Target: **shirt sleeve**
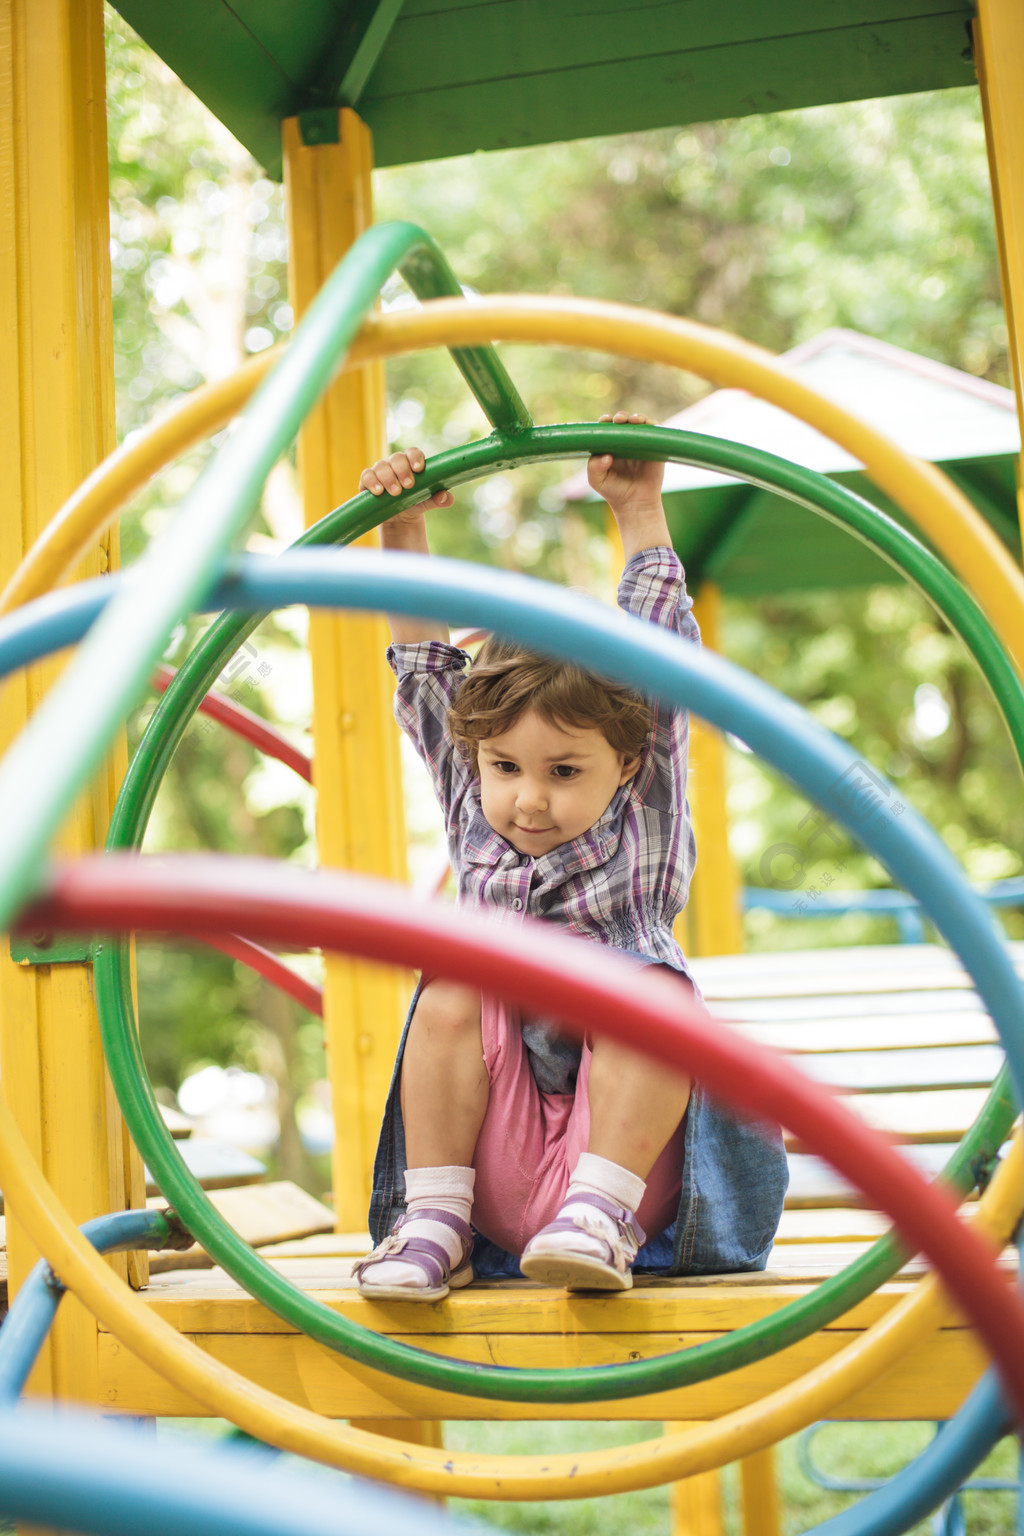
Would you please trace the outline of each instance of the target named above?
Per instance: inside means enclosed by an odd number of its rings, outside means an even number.
[[[699,645],[700,632],[692,611],[693,601],[686,590],[683,567],[674,551],[666,545],[638,551],[626,564],[618,591],[618,605],[627,613],[677,633],[684,640]],[[655,727],[633,784],[634,794],[648,807],[678,815],[685,812],[688,742],[688,717],[686,711],[673,711],[655,703]]]
[[[396,720],[427,768],[437,797],[447,822],[470,777],[470,768],[455,747],[448,725],[449,708],[462,683],[470,658],[467,652],[446,643],[433,640],[415,643],[393,644],[387,650],[387,659],[397,679],[394,708]]]

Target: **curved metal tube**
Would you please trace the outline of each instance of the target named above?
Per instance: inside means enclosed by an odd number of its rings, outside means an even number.
[[[1001,1437],[1013,1429],[1013,1418],[994,1371],[990,1369],[976,1386],[957,1415],[944,1426],[921,1454],[880,1488],[866,1496],[855,1505],[808,1531],[804,1536],[900,1536],[956,1492]]]
[[[607,451],[721,468],[755,484],[769,487],[846,527],[909,576],[962,635],[983,668],[1008,722],[1019,759],[1024,759],[1024,699],[1019,682],[981,610],[943,565],[899,525],[842,487],[760,451],[667,429],[587,423],[564,427],[535,429],[512,444],[493,437],[430,460],[415,489],[383,505],[366,492],[333,512],[299,541],[300,545],[356,538],[377,522],[436,488],[463,484],[493,469],[512,467],[525,459],[560,459]],[[762,1358],[820,1328],[868,1294],[899,1269],[904,1252],[888,1235],[839,1275],[781,1312],[720,1339],[710,1340],[677,1357],[675,1385],[706,1378]],[[200,697],[256,622],[231,614],[216,621],[195,651],[184,662],[175,685],[158,709],[128,772],[112,823],[108,847],[138,846],[161,778],[196,698]],[[977,1170],[995,1156],[1014,1116],[1005,1072],[994,1086],[985,1111],[945,1171],[945,1177],[964,1192],[973,1185]],[[108,963],[123,969],[126,961],[113,950]],[[599,1385],[591,1372],[587,1390],[596,1392]],[[119,990],[127,1008],[128,995],[123,983]],[[635,1368],[643,1381],[647,1362]],[[648,1379],[666,1381],[652,1369]],[[610,1397],[621,1391],[608,1385]],[[484,613],[480,623],[494,622]]]
[[[18,1400],[55,1317],[65,1289],[44,1259],[33,1267],[13,1302],[0,1330],[0,1410]],[[166,1213],[158,1210],[132,1210],[103,1216],[83,1224],[81,1231],[101,1254],[140,1249],[160,1249],[166,1246],[179,1246],[180,1230],[172,1225]]]
[[[426,562],[416,557],[360,551],[358,560],[347,560],[341,551],[295,552],[270,564],[266,575],[279,584],[289,573],[312,602],[342,602],[368,608],[389,604],[393,610],[404,602],[424,616],[448,616],[471,622],[485,621],[523,641],[565,654],[586,653],[598,670],[657,694],[655,652],[669,670],[663,676],[689,674],[688,701],[719,724],[724,720],[722,702],[715,689],[724,687],[736,707],[738,683],[725,680],[744,677],[744,689],[765,688],[715,656],[701,655],[695,671],[695,659],[648,627],[610,614],[568,593],[553,594],[527,580],[438,560]],[[137,1064],[129,1069],[124,1053],[138,1054],[128,1005],[127,970],[114,947],[97,958],[97,973],[109,1060],[120,1089],[135,1096]],[[798,742],[806,737],[809,725],[793,706],[776,704],[772,728],[766,736],[763,714],[758,725],[740,723],[730,714],[728,728],[743,735],[792,776],[798,776]],[[842,779],[859,765],[849,747],[815,732],[837,762],[834,778],[818,773],[805,787],[841,819],[849,819],[851,807],[843,801]],[[161,1126],[143,1129],[133,1111],[128,1117],[136,1136],[145,1135],[144,1150],[150,1165],[162,1178],[178,1178],[176,1153],[151,1144],[152,1138],[166,1139]],[[898,860],[894,865],[909,886],[930,903],[933,917],[941,881],[932,874],[923,882]],[[989,958],[1013,976],[983,905],[984,923],[976,933]],[[924,828],[909,811],[891,826],[861,828],[863,839]],[[938,922],[963,953],[964,906]],[[666,1363],[616,1367],[655,1379]],[[633,641],[628,654],[610,638],[624,624]],[[691,692],[701,672],[717,681],[701,689],[699,699]],[[1001,1006],[1005,1020],[1014,1012],[992,994],[988,999],[995,1015]],[[595,1392],[600,1372],[585,1372],[587,1392]],[[504,1372],[504,1379],[496,1395],[511,1396],[513,1388]],[[601,1390],[620,1395],[626,1389],[622,1380]],[[548,1382],[542,1395],[553,1396],[551,1373],[542,1373]],[[181,1187],[167,1185],[180,1203]],[[676,688],[671,697],[677,705],[684,701]],[[323,1327],[338,1333],[333,1319]],[[125,1085],[125,1070],[134,1087]],[[481,1394],[479,1377],[473,1391]],[[971,893],[964,905],[977,901]]]
[[[422,1501],[362,1482],[311,1476],[258,1451],[230,1446],[199,1449],[157,1443],[132,1428],[102,1423],[62,1404],[61,1413],[23,1404],[15,1412],[0,1413],[0,1513],[21,1523],[96,1536],[133,1536],[144,1529],[146,1536],[219,1536],[455,1536],[483,1532],[481,1524],[467,1525]]]
[[[207,594],[230,542],[258,502],[266,476],[334,375],[388,275],[407,260],[426,260],[434,242],[414,225],[392,224],[371,228],[341,262],[311,306],[280,363],[255,394],[236,431],[200,476],[172,526],[154,542],[133,568],[131,581],[96,625],[43,704],[0,763],[0,793],[23,810],[0,824],[0,926],[33,888],[51,838],[82,784],[99,765],[117,726],[138,699],[175,623]]]
[[[895,523],[841,487],[759,451],[658,428],[637,429],[585,423],[574,427],[538,429],[512,446],[491,438],[430,462],[416,490],[384,507],[366,493],[330,515],[303,539],[356,536],[385,510],[389,513],[424,494],[424,487],[462,483],[495,467],[507,467],[524,456],[557,458],[629,446],[632,453],[718,467],[771,487],[816,510],[817,497],[826,500],[830,519],[843,522],[869,543],[885,542],[882,552],[897,566],[909,565],[915,580],[951,622],[965,632],[1002,700],[1019,754],[1024,751],[1020,688],[980,610],[940,563]],[[725,1338],[700,1345],[683,1357],[690,1362],[679,1382],[722,1373],[800,1339],[841,1313],[899,1269],[903,1251],[887,1236],[846,1270],[782,1312]],[[1013,1117],[1004,1074],[990,1095],[989,1106],[947,1168],[945,1176],[964,1191],[974,1182],[974,1171],[994,1157]],[[147,779],[154,795],[160,772],[146,775],[146,758],[157,735],[156,754],[165,764],[179,736],[171,724],[160,742],[159,717],[155,716],[126,781],[122,801],[128,804],[132,780]],[[204,643],[215,649],[203,672],[212,681],[251,622],[227,615],[214,626]],[[135,809],[137,837],[149,813],[141,799]],[[116,817],[110,840],[117,846],[125,830]],[[185,675],[199,660],[195,651],[181,670]],[[202,683],[192,684],[192,698],[204,691]],[[220,648],[214,647],[217,629],[222,630]],[[167,700],[159,709],[168,714]]]

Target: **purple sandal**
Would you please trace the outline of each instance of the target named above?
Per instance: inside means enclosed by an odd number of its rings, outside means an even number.
[[[400,1217],[391,1233],[353,1270],[360,1294],[372,1300],[402,1300],[433,1301],[443,1299],[451,1288],[460,1288],[470,1283],[474,1276],[472,1263],[473,1235],[468,1223],[451,1212],[430,1208]],[[383,1260],[399,1260],[414,1265],[422,1271],[427,1282],[426,1287],[391,1285],[373,1285],[366,1273]],[[461,1253],[454,1265],[441,1245],[427,1238],[401,1232],[402,1227],[411,1219],[425,1219],[441,1224],[455,1233],[461,1240]]]
[[[568,1195],[560,1210],[564,1213],[572,1205],[580,1207],[576,1214],[561,1214],[543,1228],[528,1243],[520,1261],[521,1270],[530,1280],[571,1290],[627,1290],[633,1285],[631,1266],[646,1237],[633,1212],[596,1194]],[[604,1250],[604,1257],[574,1248],[571,1235],[582,1233],[598,1241]],[[599,1210],[615,1224],[617,1235],[611,1238],[605,1225],[587,1215],[588,1208]]]

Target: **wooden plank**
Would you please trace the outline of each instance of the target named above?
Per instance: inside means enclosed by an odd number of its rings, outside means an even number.
[[[368,1232],[352,1232],[346,1233],[326,1232],[305,1238],[280,1242],[260,1248],[261,1255],[269,1260],[296,1257],[337,1257],[360,1258],[366,1255],[374,1245]]]
[[[859,1208],[843,1209],[811,1209],[785,1210],[775,1239],[776,1249],[780,1246],[830,1242],[847,1243],[873,1241],[890,1229],[891,1221],[882,1213]],[[774,1259],[768,1268],[774,1268]]]
[[[335,1218],[331,1209],[290,1181],[276,1181],[271,1183],[210,1191],[211,1202],[236,1233],[254,1247],[281,1243],[319,1233],[330,1233]],[[152,1254],[151,1273],[184,1268],[211,1268],[215,1261],[198,1243],[184,1252],[171,1251]],[[158,1195],[147,1203],[159,1208],[165,1202]]]
[[[971,980],[954,954],[938,945],[859,946],[840,950],[801,951],[778,954],[696,958],[692,963],[696,980],[708,1002],[723,1003],[731,1000],[839,996],[865,999],[887,993],[971,990]],[[1024,973],[1024,943],[1007,944],[1018,973]]]
[[[906,990],[871,994],[866,1000],[862,994],[794,997],[764,997],[734,998],[725,1003],[713,1004],[713,1010],[733,1023],[756,1024],[781,1023],[785,1024],[814,1023],[824,1020],[847,1020],[866,1023],[877,1017],[914,1017],[923,1014],[937,1018],[945,1014],[973,1014],[983,1020],[988,1017],[976,992],[966,987],[941,992]]]
[[[865,1254],[870,1246],[870,1242],[852,1243],[838,1242],[801,1245],[783,1245],[773,1250],[770,1260],[771,1272],[781,1277],[790,1277],[802,1284],[818,1283],[832,1277],[840,1270]],[[900,1279],[916,1279],[928,1274],[930,1266],[921,1255],[915,1255],[904,1263],[899,1272]],[[1009,1275],[1015,1274],[1017,1269],[1017,1256],[1013,1250],[1008,1250],[998,1259],[999,1267]]]
[[[855,1051],[876,1051],[909,1050],[924,1046],[937,1047],[971,1046],[998,1042],[997,1031],[989,1016],[980,1009],[935,1013],[928,1002],[924,1011],[912,1014],[891,1013],[878,1015],[834,1018],[819,1015],[805,1020],[765,1021],[733,1023],[742,1035],[756,1043],[797,1055]]]
[[[971,72],[964,61],[962,12],[958,9],[927,17],[805,33],[712,47],[689,47],[687,38],[660,41],[652,55],[620,62],[617,50],[605,61],[569,70],[559,68],[556,54],[531,73],[437,88],[427,76],[409,94],[393,94],[389,83],[391,63],[398,55],[389,44],[359,106],[373,134],[379,166],[462,153],[626,132],[813,105],[825,91],[830,102],[863,98],[866,89],[884,95],[971,83]],[[676,11],[689,24],[695,7],[655,6],[662,19]],[[491,5],[491,14],[518,13],[519,5]],[[582,28],[575,13],[574,33],[589,30],[590,16]]]
[[[789,1156],[790,1183],[786,1198],[787,1208],[836,1207],[863,1203],[864,1197],[823,1159],[811,1154],[799,1153]],[[909,1144],[902,1149],[903,1155],[930,1178],[934,1178],[946,1163],[950,1153],[949,1145]]]
[[[949,948],[940,943],[845,946],[841,949],[825,948],[694,957],[691,965],[701,987],[716,983],[721,978],[762,975],[775,977],[789,973],[829,975],[838,956],[853,967],[876,974],[904,972],[909,966],[965,975],[961,961]],[[1024,965],[1024,941],[1007,941],[1006,949],[1017,966]]]
[[[834,1052],[828,1055],[807,1055],[800,1060],[801,1071],[819,1081],[826,1082],[841,1091],[867,1094],[989,1087],[1003,1064],[1003,1050],[997,1045],[933,1047],[877,1052]]]
[[[250,1155],[225,1143],[204,1138],[192,1138],[180,1143],[178,1149],[190,1170],[205,1190],[223,1189],[259,1181],[267,1174],[266,1166]],[[145,1171],[147,1196],[158,1193],[158,1187],[148,1167]]]
[[[966,1129],[978,1115],[987,1097],[986,1089],[955,1089],[922,1093],[911,1092],[854,1096],[847,1099],[848,1106],[875,1127],[908,1142],[922,1142],[945,1143],[947,1155],[950,1143],[958,1142]]]
[[[874,1006],[867,1000],[912,990],[922,992],[966,991],[970,989],[970,982],[963,972],[928,967],[912,968],[909,964],[903,972],[875,972],[857,967],[843,959],[838,961],[830,974],[791,973],[753,977],[739,976],[727,981],[723,978],[713,989],[700,987],[708,1003],[722,1010],[734,999],[842,996],[864,999],[865,1006]]]
[[[194,1127],[191,1120],[174,1107],[159,1103],[158,1107],[165,1126],[176,1140],[185,1140],[192,1136]]]
[[[585,25],[579,25],[579,12],[569,0],[519,0],[512,7],[489,4],[446,6],[432,0],[425,6],[404,5],[389,46],[387,68],[377,86],[388,94],[411,94],[423,89],[425,81],[443,88],[486,82],[497,84],[538,73],[573,71],[617,59],[648,59],[674,48],[701,49],[732,47],[842,29],[919,18],[950,7],[925,0],[833,0],[825,12],[811,0],[791,0],[768,7],[738,0],[725,7],[689,5],[681,12],[661,4],[632,4],[625,29],[621,0],[588,0]]]
[[[514,1333],[556,1334],[611,1331],[659,1332],[681,1328],[722,1332],[768,1316],[811,1288],[790,1275],[761,1271],[726,1277],[639,1278],[632,1291],[612,1298],[573,1295],[523,1282],[478,1282],[438,1303],[375,1303],[359,1296],[351,1276],[352,1260],[323,1258],[315,1285],[306,1272],[305,1287],[333,1311],[375,1331],[429,1334]],[[208,1333],[294,1333],[298,1331],[257,1302],[222,1270],[193,1274],[183,1272],[154,1276],[144,1298],[155,1313],[180,1331],[196,1336]],[[865,1327],[878,1320],[909,1288],[895,1281],[879,1289],[839,1320],[843,1326]],[[292,1280],[301,1278],[302,1262],[278,1261],[273,1267]]]

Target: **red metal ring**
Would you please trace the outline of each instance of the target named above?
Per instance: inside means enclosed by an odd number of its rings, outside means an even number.
[[[245,932],[265,939],[356,954],[377,961],[424,967],[555,1017],[579,1033],[597,1030],[699,1078],[712,1092],[750,1114],[779,1121],[818,1149],[892,1218],[912,1249],[925,1252],[990,1349],[1019,1417],[1024,1422],[1024,1310],[997,1265],[994,1249],[959,1221],[951,1194],[924,1179],[881,1134],[855,1116],[830,1089],[801,1075],[783,1056],[742,1039],[690,1000],[673,981],[648,969],[640,972],[612,950],[571,938],[544,924],[526,921],[511,929],[483,912],[424,904],[394,885],[333,871],[309,871],[267,860],[183,855],[155,858],[118,853],[61,866],[50,875],[49,892],[23,916],[25,926],[78,931]]]

